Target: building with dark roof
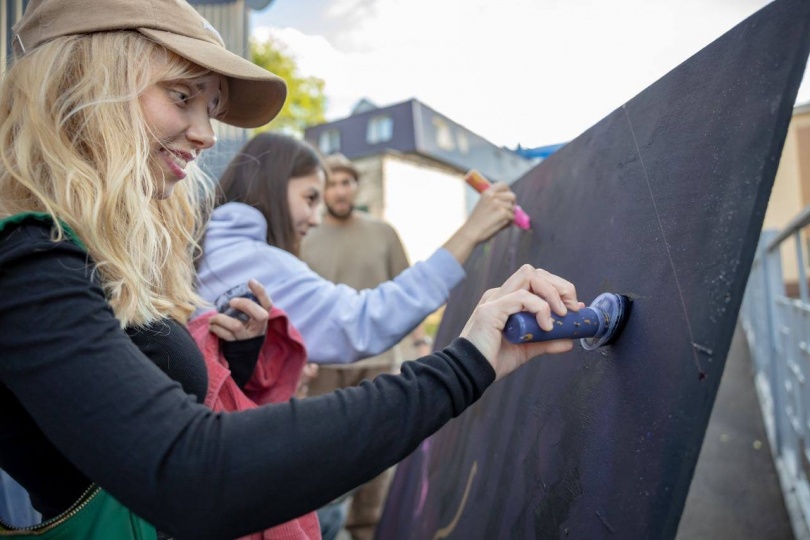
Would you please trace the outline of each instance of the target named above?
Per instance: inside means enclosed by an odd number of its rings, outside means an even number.
[[[349,117],[309,128],[305,131],[305,138],[317,146],[323,154],[338,152],[353,160],[387,152],[393,152],[420,157],[457,170],[462,173],[474,168],[494,181],[511,182],[527,171],[536,162],[510,150],[496,145],[415,99],[383,107],[378,107],[366,99],[362,99]]]
[[[424,259],[445,241],[465,221],[479,195],[464,183],[463,176],[469,169],[476,169],[492,181],[514,182],[538,162],[496,145],[415,99],[379,108],[367,99],[362,99],[349,117],[305,129],[305,138],[325,155],[340,152],[353,162],[361,174],[357,205],[392,224],[398,231],[412,261]]]

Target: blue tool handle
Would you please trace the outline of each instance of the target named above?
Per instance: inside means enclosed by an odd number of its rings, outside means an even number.
[[[605,329],[604,319],[593,308],[587,307],[575,312],[570,311],[562,318],[552,312],[552,318],[554,322],[553,329],[549,331],[542,330],[537,322],[535,314],[528,312],[522,312],[511,315],[507,320],[503,333],[505,337],[509,342],[517,344],[564,339],[580,339],[594,336]]]

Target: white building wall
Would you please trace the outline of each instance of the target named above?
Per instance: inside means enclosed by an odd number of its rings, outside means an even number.
[[[383,218],[396,228],[405,247],[411,263],[426,259],[450,237],[465,221],[467,213],[466,192],[467,188],[460,174],[393,156],[386,156],[383,161],[383,185],[384,201]]]
[[[794,111],[786,138],[764,220],[763,229],[782,230],[810,203],[810,192],[806,188],[810,183],[810,176],[803,166],[807,170],[806,156],[808,151],[807,144],[810,140],[810,111]],[[782,243],[781,247],[783,275],[785,282],[798,283],[798,260],[794,241],[789,240]],[[803,234],[806,259],[808,250],[807,227]],[[807,259],[803,263],[807,268]]]

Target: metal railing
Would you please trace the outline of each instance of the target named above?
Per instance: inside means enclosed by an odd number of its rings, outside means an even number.
[[[762,232],[741,308],[740,318],[754,363],[756,388],[770,445],[788,513],[797,539],[810,539],[810,422],[810,300],[808,293],[805,246],[802,236],[802,229],[810,224],[810,206],[804,209],[782,232],[767,230]],[[790,249],[789,240],[794,243],[796,268],[783,268],[783,249]],[[784,257],[792,263],[792,257]]]

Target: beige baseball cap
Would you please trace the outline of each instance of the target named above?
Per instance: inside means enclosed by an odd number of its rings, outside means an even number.
[[[220,35],[193,7],[183,0],[30,0],[23,16],[14,27],[14,46],[23,54],[54,38],[70,35],[123,30],[134,30],[190,61],[211,71],[227,77],[229,85],[227,111],[219,120],[231,125],[248,128],[264,125],[277,115],[284,103],[287,91],[285,81],[274,74],[227,50]]]

